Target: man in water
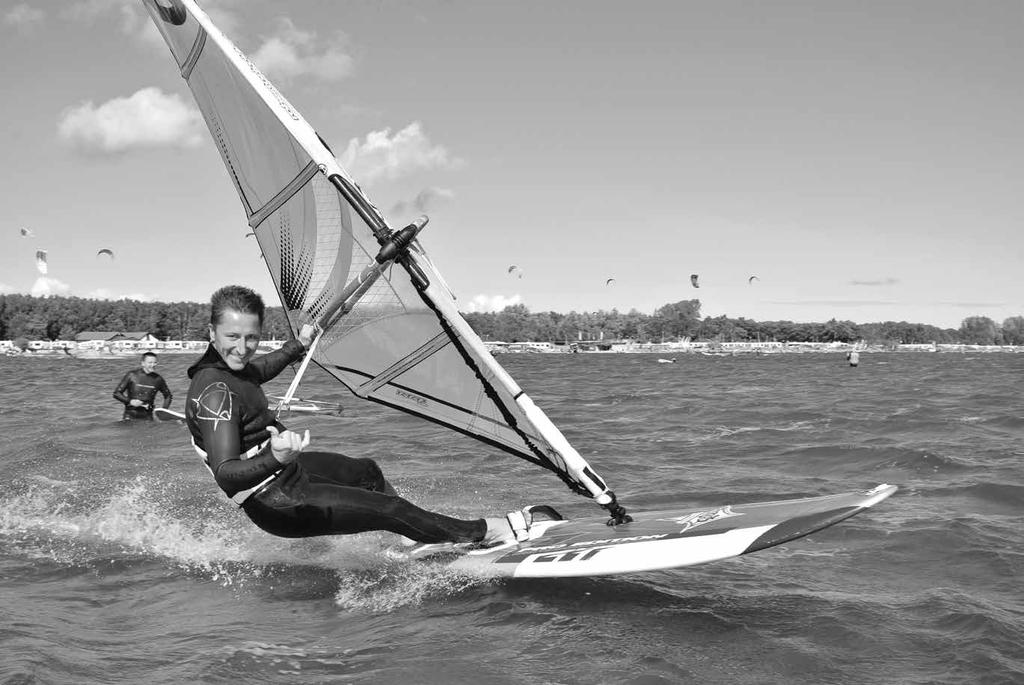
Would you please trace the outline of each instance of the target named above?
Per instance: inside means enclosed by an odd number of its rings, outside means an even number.
[[[146,352],[142,355],[141,368],[127,372],[113,393],[114,398],[125,405],[122,420],[134,420],[138,419],[153,420],[154,401],[157,391],[163,394],[163,409],[169,408],[172,401],[172,394],[163,378],[153,370],[157,365],[157,355],[152,352]]]

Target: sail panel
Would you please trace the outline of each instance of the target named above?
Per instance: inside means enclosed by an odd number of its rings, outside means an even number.
[[[254,231],[283,305],[293,321],[317,319],[334,296],[336,284],[346,282],[352,267],[353,256],[359,253],[344,219],[351,211],[319,171],[309,182],[257,225]]]
[[[231,61],[211,41],[207,41],[187,79],[210,131],[250,216],[272,200],[278,192],[290,185],[312,161],[309,155],[281,125],[277,115],[267,107],[263,99],[251,87]]]
[[[522,438],[509,428],[501,410],[487,392],[472,369],[468,367],[461,352],[440,328],[433,312],[423,314],[380,318],[356,329],[328,346],[327,351],[321,353],[321,364],[358,394],[381,402],[440,416],[442,421],[473,432],[486,432],[489,437],[518,452],[527,451]],[[428,345],[425,354],[417,355],[420,341],[434,339],[439,335],[446,341],[433,350]],[[396,365],[402,367],[383,384],[375,387],[374,381]],[[400,361],[414,356],[416,362],[403,367]],[[541,440],[540,435],[532,435],[532,440]],[[358,367],[351,362],[358,358]]]

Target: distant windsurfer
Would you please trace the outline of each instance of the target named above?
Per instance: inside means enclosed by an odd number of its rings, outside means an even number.
[[[458,519],[422,509],[397,495],[375,462],[367,458],[352,458],[338,453],[307,450],[310,441],[308,429],[303,435],[285,428],[275,416],[260,385],[276,377],[288,365],[302,358],[312,341],[314,326],[303,325],[298,338],[286,342],[280,349],[254,358],[261,337],[265,306],[260,295],[243,286],[227,286],[212,294],[209,330],[211,343],[205,353],[187,372],[191,380],[185,412],[194,447],[206,463],[219,486],[259,528],[274,535],[290,538],[387,530],[422,543],[477,542],[489,546],[515,541],[516,512],[505,518]]]
[[[141,359],[141,367],[126,373],[113,393],[113,398],[125,405],[122,420],[152,420],[155,396],[159,391],[163,396],[163,408],[168,409],[172,402],[172,394],[164,378],[154,371],[157,364],[157,355],[152,352],[144,352]]]

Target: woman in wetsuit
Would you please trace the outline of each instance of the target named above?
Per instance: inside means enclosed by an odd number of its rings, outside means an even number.
[[[256,525],[268,533],[288,538],[387,530],[422,543],[457,542],[479,542],[486,546],[515,541],[514,520],[503,518],[462,520],[427,511],[396,495],[374,460],[352,458],[337,453],[308,450],[309,432],[302,436],[278,422],[260,385],[278,375],[288,365],[300,359],[310,345],[314,327],[304,325],[298,338],[289,341],[279,350],[254,358],[261,336],[265,307],[258,293],[240,286],[226,286],[213,294],[209,328],[211,343],[202,358],[187,371],[191,381],[186,404],[186,418],[195,448],[203,458],[221,489],[236,502]]]

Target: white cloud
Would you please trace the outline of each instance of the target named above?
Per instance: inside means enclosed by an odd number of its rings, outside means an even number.
[[[404,217],[415,212],[422,213],[427,212],[453,199],[455,194],[452,190],[435,187],[430,187],[423,190],[411,201],[403,201],[396,203],[392,209],[392,215],[398,217]]]
[[[368,183],[381,178],[391,180],[415,171],[457,167],[462,165],[462,160],[451,157],[445,147],[432,144],[424,133],[419,122],[414,122],[391,136],[391,129],[368,133],[364,142],[360,142],[358,138],[351,139],[340,159],[343,166],[361,183]]]
[[[899,279],[892,277],[884,277],[886,278],[862,280],[851,280],[849,284],[856,286],[875,286],[894,285],[900,283]]]
[[[74,2],[63,2],[58,14],[62,19],[75,23],[102,21],[107,21],[110,14],[115,13],[120,16],[120,27],[125,34],[133,35],[137,33],[143,23],[151,24],[148,13],[137,0],[74,0]],[[242,5],[246,0],[202,0],[201,6],[219,28],[224,29],[237,26],[236,12],[231,8]]]
[[[94,20],[98,17],[110,11],[122,11],[127,4],[124,0],[78,0],[73,3],[67,3],[61,8],[60,15],[65,19],[75,22],[86,20]]]
[[[117,15],[118,27],[122,33],[143,44],[166,51],[166,46],[148,13],[138,0],[74,0],[70,2],[61,2],[56,13],[60,19],[78,25],[97,22],[112,22],[111,15]],[[216,26],[230,36],[234,35],[240,23],[239,14],[250,0],[202,0],[201,5]]]
[[[464,307],[459,307],[460,311],[467,313],[478,312],[500,312],[509,306],[516,305],[521,303],[521,296],[517,294],[510,297],[502,295],[491,295],[479,294],[472,298]]]
[[[61,296],[68,295],[71,290],[70,286],[63,282],[55,278],[45,276],[41,276],[35,282],[30,290],[30,294],[35,297],[43,297],[59,295]]]
[[[354,62],[353,58],[336,47],[329,47],[321,52],[317,52],[315,33],[299,30],[288,18],[281,18],[279,22],[279,29],[275,35],[267,39],[252,55],[252,60],[269,76],[283,80],[288,80],[301,75],[308,75],[326,81],[335,81],[343,79],[352,73]]]
[[[78,25],[101,22],[106,25],[116,25],[122,33],[148,43],[154,35],[162,46],[163,42],[149,18],[141,3],[122,0],[76,0],[72,2],[62,3],[57,15],[64,21]]]
[[[58,15],[62,20],[79,25],[100,22],[110,25],[116,25],[123,34],[132,38],[139,43],[166,51],[166,45],[142,4],[136,1],[122,0],[76,0],[72,2],[63,3]],[[204,8],[208,2],[203,2]]]
[[[109,300],[132,300],[144,302],[148,302],[154,300],[151,296],[140,293],[121,295],[114,294],[110,289],[104,288],[100,288],[90,292],[86,297],[90,299]]]
[[[431,187],[423,190],[418,194],[414,201],[414,206],[421,211],[426,211],[454,198],[455,194],[453,190],[435,187]]]
[[[4,14],[4,23],[20,29],[28,30],[41,23],[45,18],[45,13],[41,10],[32,7],[26,3],[19,3]]]
[[[188,105],[176,94],[166,94],[154,86],[139,90],[129,97],[115,98],[97,106],[90,101],[66,110],[58,121],[58,132],[60,139],[75,148],[86,153],[117,154],[131,149],[150,147],[193,147],[202,143],[203,122],[199,111]]]

